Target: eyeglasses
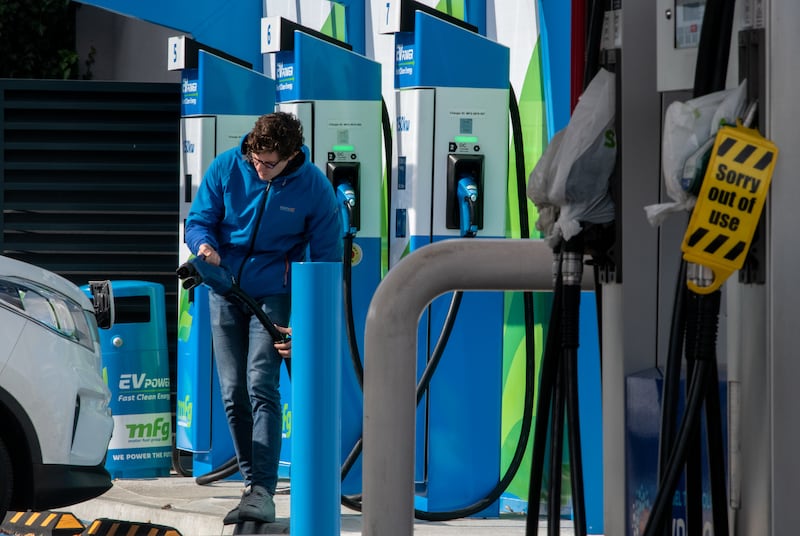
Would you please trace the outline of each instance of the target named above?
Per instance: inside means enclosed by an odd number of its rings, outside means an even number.
[[[253,154],[251,154],[250,157],[253,163],[262,165],[268,169],[272,169],[282,162],[282,158],[274,162],[269,162],[262,160],[258,158]]]

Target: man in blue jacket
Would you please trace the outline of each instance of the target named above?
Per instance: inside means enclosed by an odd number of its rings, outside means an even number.
[[[293,114],[277,112],[260,117],[251,131],[243,137],[240,145],[218,155],[205,174],[186,221],[185,242],[191,251],[211,264],[224,266],[230,271],[241,289],[259,303],[277,325],[288,326],[290,317],[291,264],[300,261],[341,262],[343,251],[341,226],[335,193],[329,179],[311,162],[309,150],[303,143],[302,125]],[[276,489],[282,430],[282,413],[279,390],[281,358],[269,334],[255,315],[237,301],[231,301],[211,291],[209,297],[213,344],[222,397],[240,469],[246,487],[240,504],[225,517],[225,524],[243,521],[273,522],[275,518],[274,495]]]

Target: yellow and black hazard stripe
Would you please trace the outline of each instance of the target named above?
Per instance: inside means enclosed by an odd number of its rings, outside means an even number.
[[[71,513],[55,512],[49,511],[35,512],[28,511],[24,512],[8,512],[0,527],[0,531],[13,535],[28,536],[73,536],[82,534],[85,528],[82,522]]]
[[[681,246],[686,261],[703,265],[713,271],[713,281],[702,289],[687,280],[687,284],[695,291],[704,294],[717,290],[728,276],[743,266],[765,202],[778,154],[778,147],[755,130],[740,126],[734,127],[722,126],[717,133],[706,172]]]
[[[99,518],[92,522],[87,530],[82,534],[86,536],[182,536],[180,532],[171,527],[146,523],[140,523],[103,518]]]
[[[753,144],[745,142],[745,145],[732,160],[739,164],[743,164],[760,148]],[[763,171],[768,167],[774,157],[775,152],[767,149],[757,162],[750,167],[756,170]],[[725,156],[729,151],[735,147],[740,140],[732,137],[727,137],[720,142],[717,152],[717,156]],[[761,147],[762,151],[765,148]]]
[[[745,241],[740,240],[731,246],[723,248],[729,240],[730,236],[723,233],[713,233],[710,229],[703,227],[698,227],[689,236],[687,240],[687,245],[692,248],[699,247],[701,242],[707,244],[702,247],[702,251],[711,255],[717,255],[722,258],[731,262],[735,262],[745,251],[747,244]]]

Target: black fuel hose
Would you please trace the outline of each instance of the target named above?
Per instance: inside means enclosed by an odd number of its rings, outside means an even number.
[[[526,536],[535,536],[538,532],[539,508],[542,486],[544,463],[549,426],[548,419],[552,409],[553,395],[557,383],[558,363],[558,356],[560,352],[560,341],[559,334],[561,329],[562,315],[562,301],[563,283],[561,275],[560,255],[557,261],[549,324],[542,359],[536,413],[537,417],[534,429],[533,446],[529,481],[528,504],[528,514],[526,522]],[[548,504],[552,503],[552,494],[555,490],[551,489]],[[559,459],[558,466],[562,465]]]
[[[712,499],[714,510],[714,533],[723,536],[728,534],[727,505],[725,498],[724,461],[723,456],[714,456],[712,448],[722,448],[721,420],[717,386],[715,347],[721,294],[719,290],[706,295],[689,292],[687,303],[687,317],[698,322],[687,322],[686,335],[687,357],[696,361],[689,385],[685,414],[664,473],[644,532],[644,536],[655,536],[663,525],[672,505],[672,499],[692,442],[692,437],[698,433],[701,412],[704,402],[712,407],[706,416],[709,439],[709,463],[711,470]]]
[[[558,536],[560,532],[560,518],[562,483],[563,448],[564,426],[564,414],[565,398],[563,393],[564,383],[564,371],[561,365],[556,363],[555,378],[552,394],[553,398],[550,419],[550,446],[548,496],[548,536]]]
[[[578,371],[579,313],[581,288],[580,281],[563,281],[565,275],[561,265],[565,262],[581,263],[585,248],[583,237],[579,235],[555,248],[555,280],[551,313],[543,356],[529,485],[526,536],[535,536],[538,532],[538,509],[543,477],[545,449],[549,429],[550,449],[547,515],[549,536],[556,536],[560,530],[560,518],[564,416],[566,412],[574,529],[577,536],[586,535],[586,522],[580,430]],[[611,7],[607,0],[586,0],[589,12],[585,29],[587,45],[582,74],[584,91],[599,70],[604,15]],[[602,289],[599,263],[594,263],[594,271],[598,332],[602,350]],[[599,367],[602,375],[602,353]]]
[[[710,453],[723,453],[720,419],[717,415],[719,404],[717,390],[716,355],[705,356],[697,362],[693,353],[687,353],[687,402],[679,436],[673,440],[677,410],[681,344],[684,330],[689,341],[689,331],[695,329],[697,318],[686,313],[684,304],[698,299],[696,293],[685,290],[686,261],[681,260],[673,309],[663,398],[659,462],[659,490],[645,529],[645,534],[666,536],[671,533],[667,517],[667,510],[671,505],[672,494],[667,490],[674,490],[683,461],[687,462],[687,495],[691,494],[694,498],[687,502],[689,529],[702,522],[701,515],[702,510],[697,490],[700,485],[698,451],[687,453],[689,444],[698,444],[699,431],[698,416],[706,393],[706,421]],[[735,0],[708,0],[705,8],[695,70],[693,97],[699,97],[724,89],[733,24]],[[728,529],[724,466],[721,470],[717,467],[711,468],[712,503],[715,534],[727,535]],[[710,464],[717,465],[716,455],[710,454]],[[701,295],[700,302],[715,299]],[[661,494],[669,497],[660,499]]]
[[[662,405],[659,447],[659,461],[658,474],[663,476],[666,472],[670,455],[675,445],[675,440],[680,391],[681,360],[684,343],[684,335],[686,320],[685,316],[687,287],[685,283],[687,263],[681,259],[677,277],[671,321],[666,363],[662,393]],[[672,529],[665,519],[661,524],[661,535],[666,536],[672,535]]]
[[[681,475],[682,465],[679,461],[685,459],[687,449],[690,442],[689,438],[699,421],[699,414],[693,411],[686,414],[676,439],[676,445],[669,458],[667,469],[661,479],[658,491],[643,536],[656,536],[657,528],[663,521],[662,517],[666,512],[668,507],[672,506],[673,491],[666,492],[661,490],[674,490]],[[687,404],[693,407],[702,403],[707,372],[707,362],[700,362],[689,388]]]
[[[569,452],[573,519],[575,536],[586,536],[586,522],[581,443],[578,380],[578,358],[581,286],[579,281],[575,281],[573,272],[573,280],[564,283],[562,297],[564,304],[562,312],[563,318],[561,329],[562,362],[561,366],[568,428],[567,432]],[[568,253],[572,253],[571,260],[574,269],[581,267],[584,246],[582,238],[578,236],[567,242],[566,249]],[[582,268],[579,272],[582,278]]]
[[[551,315],[542,365],[529,489],[529,513],[526,526],[526,536],[535,536],[538,531],[538,515],[533,513],[532,505],[537,504],[541,488],[547,439],[549,434],[549,468],[547,518],[548,534],[552,536],[559,534],[561,513],[562,467],[565,427],[568,441],[573,518],[573,524],[576,536],[584,536],[586,532],[586,519],[583,480],[583,469],[580,424],[578,378],[579,317],[581,290],[579,283],[583,273],[582,264],[584,246],[582,237],[579,235],[556,248],[555,267],[555,284]]]
[[[586,58],[584,68],[584,84],[588,84],[595,76],[599,70],[600,62],[600,46],[598,46],[602,39],[602,29],[605,16],[605,0],[588,0],[590,3],[588,19]]]
[[[703,96],[724,89],[726,85],[727,71],[732,34],[735,5],[735,0],[707,0],[703,17],[697,55],[693,91],[695,97]]]

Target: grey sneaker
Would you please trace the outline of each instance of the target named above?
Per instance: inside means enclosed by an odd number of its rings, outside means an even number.
[[[237,506],[227,513],[223,520],[223,524],[226,525],[237,524],[239,521],[239,506]]]
[[[226,525],[235,524],[239,522],[239,504],[236,507],[229,511],[223,519],[223,524]],[[242,492],[242,496],[240,500],[240,504],[251,491],[251,486],[247,484],[244,488]]]
[[[254,521],[267,523],[271,523],[275,521],[275,506],[273,496],[262,486],[258,485],[254,485],[251,489],[250,493],[243,497],[238,509],[238,517],[239,521]]]

